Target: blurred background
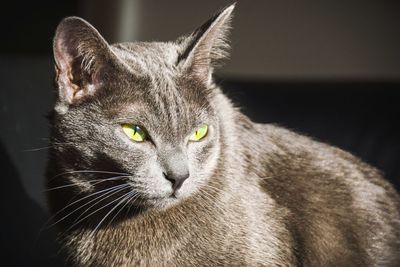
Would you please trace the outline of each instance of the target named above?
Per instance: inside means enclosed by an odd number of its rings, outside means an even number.
[[[400,21],[400,1],[374,0],[321,1],[301,0],[297,1],[273,0],[238,1],[233,22],[231,59],[216,74],[216,81],[224,86],[224,90],[254,121],[278,124],[347,150],[382,170],[388,179],[399,189],[400,185]],[[56,1],[9,1],[2,5],[0,51],[0,121],[1,211],[0,249],[5,266],[63,266],[63,255],[59,253],[52,228],[40,231],[48,218],[43,190],[48,138],[48,128],[45,116],[52,106],[54,95],[52,83],[53,79],[52,39],[56,26],[63,17],[74,15],[82,17],[94,25],[110,43],[125,41],[163,41],[172,40],[193,30],[221,8],[233,2],[224,0],[192,1],[182,0],[156,1],[152,0],[60,0]]]

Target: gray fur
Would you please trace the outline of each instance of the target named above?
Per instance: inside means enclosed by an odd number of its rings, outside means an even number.
[[[169,43],[126,43],[109,45],[91,25],[79,18],[67,18],[59,24],[54,42],[58,96],[54,111],[50,115],[52,149],[49,156],[48,172],[49,206],[60,232],[60,240],[76,266],[400,266],[400,198],[391,185],[384,180],[378,171],[345,152],[276,126],[253,123],[238,110],[212,81],[211,75],[217,61],[226,56],[226,36],[233,5],[219,13],[192,34]],[[131,142],[121,130],[121,123],[132,123],[144,126],[152,139],[141,143]],[[162,175],[167,171],[178,173],[189,171],[190,175],[173,197],[171,182]],[[209,124],[209,133],[201,142],[188,142],[188,136],[203,122]],[[113,186],[130,186],[108,195],[101,194]],[[123,195],[132,192],[138,195],[125,201]],[[123,177],[118,177],[117,173],[128,173]]]

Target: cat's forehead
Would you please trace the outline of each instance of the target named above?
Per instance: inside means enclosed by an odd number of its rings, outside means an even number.
[[[121,43],[112,45],[112,50],[122,62],[125,66],[137,75],[144,76],[149,76],[156,79],[160,77],[168,78],[174,76],[176,69],[176,64],[179,54],[176,44],[168,42],[137,42],[133,43]]]
[[[126,122],[136,122],[146,127],[150,131],[157,132],[158,136],[166,133],[185,134],[194,127],[209,120],[212,110],[210,106],[208,93],[205,87],[193,80],[180,73],[176,67],[176,63],[178,56],[177,50],[173,43],[126,43],[122,44],[113,45],[113,51],[123,63],[131,75],[126,76],[126,71],[122,73],[124,82],[117,84],[124,87],[119,95],[113,94],[112,99],[116,100],[113,106],[113,116],[129,120]]]
[[[139,85],[132,84],[131,90],[124,91],[129,95],[123,95],[121,100],[114,104],[113,115],[118,118],[127,118],[129,122],[136,122],[144,126],[153,128],[160,130],[159,134],[176,132],[177,133],[183,133],[202,123],[207,123],[214,112],[210,105],[207,95],[197,88],[190,84],[176,82],[168,83],[164,81],[157,84],[157,81],[153,81],[143,82]]]
[[[184,73],[176,66],[179,55],[177,45],[173,43],[162,43],[153,42],[149,43],[125,43],[113,45],[113,50],[124,65],[125,70],[120,73],[117,85],[124,87],[121,95],[126,101],[146,103],[151,107],[161,109],[171,108],[175,106],[174,110],[183,112],[181,109],[189,107],[193,109],[200,107],[207,107],[209,103],[208,95],[208,91],[204,84],[197,81]]]

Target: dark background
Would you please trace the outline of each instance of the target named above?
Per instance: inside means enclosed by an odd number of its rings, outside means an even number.
[[[256,122],[276,123],[351,152],[384,172],[387,178],[399,189],[400,185],[400,104],[400,10],[398,1],[281,1],[239,1],[233,22],[232,47],[232,58],[217,75],[217,81],[224,86],[224,91]],[[45,115],[51,108],[54,96],[52,87],[53,65],[51,52],[52,38],[57,24],[64,16],[79,15],[91,22],[110,42],[142,40],[171,40],[195,28],[217,10],[232,1],[187,1],[181,0],[165,1],[145,0],[93,1],[60,1],[12,1],[2,5],[1,23],[0,60],[1,89],[0,94],[0,157],[2,192],[0,196],[1,214],[0,250],[3,266],[63,266],[63,255],[59,254],[53,229],[41,230],[48,218],[43,192],[43,183],[48,133]]]

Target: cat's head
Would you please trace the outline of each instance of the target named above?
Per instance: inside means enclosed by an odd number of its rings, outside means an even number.
[[[59,176],[65,174],[65,180],[75,185],[74,190],[93,193],[111,189],[117,192],[111,199],[118,199],[129,201],[140,200],[142,204],[158,207],[166,207],[193,194],[209,181],[216,167],[220,153],[220,123],[213,102],[215,90],[212,80],[213,68],[219,60],[227,56],[227,47],[226,37],[234,5],[224,9],[191,34],[180,38],[174,42],[125,43],[109,45],[95,28],[80,18],[72,17],[64,19],[58,26],[54,40],[54,55],[56,67],[57,100],[51,121],[52,127],[53,161]]]

